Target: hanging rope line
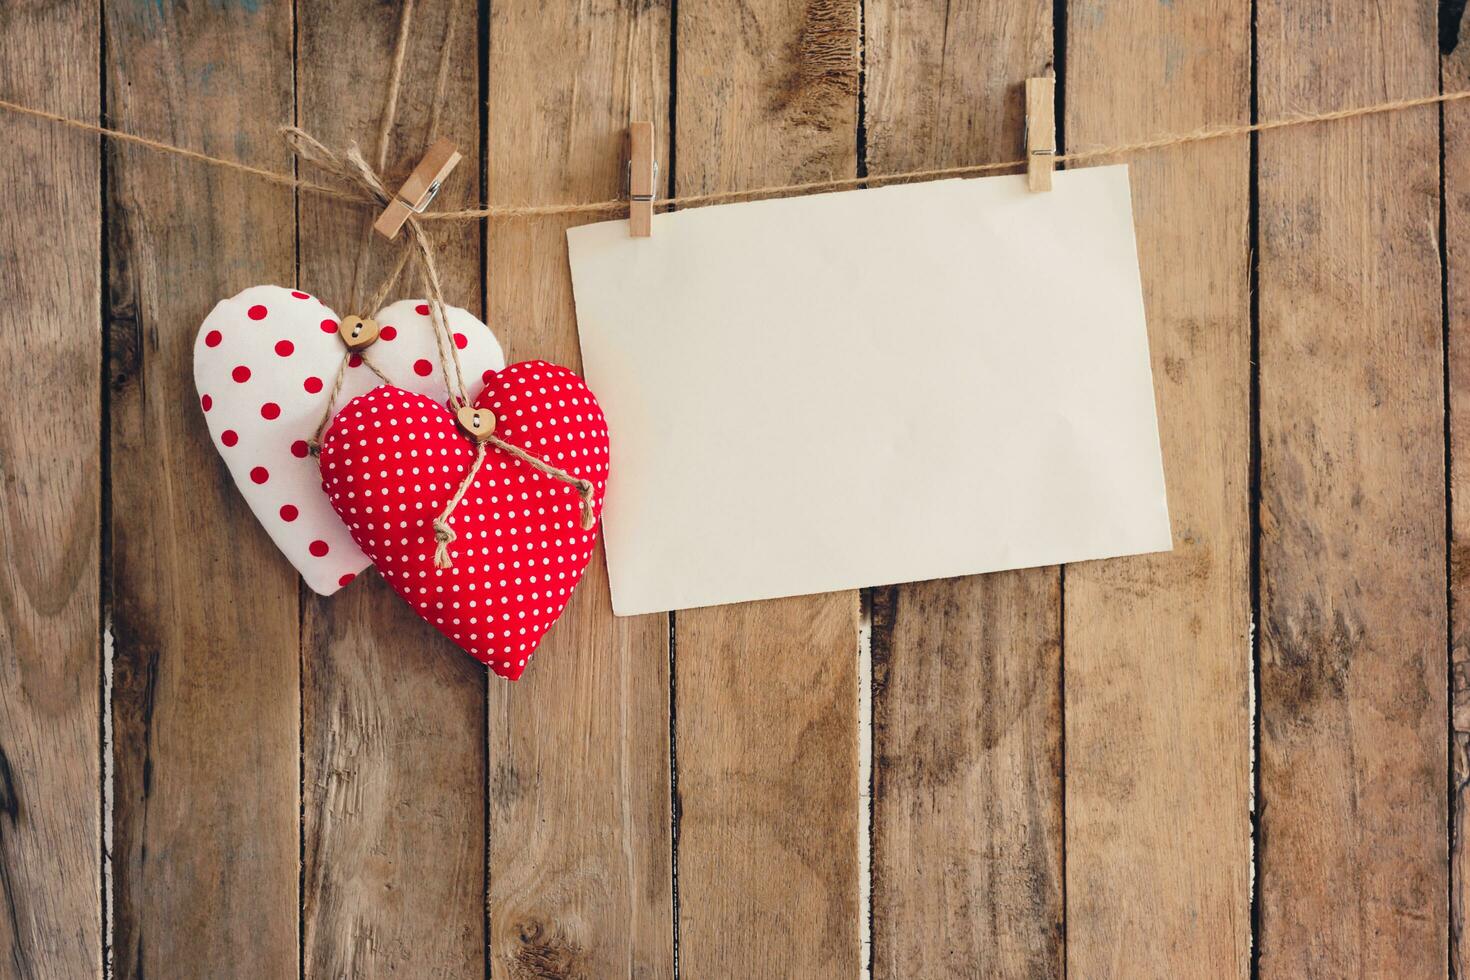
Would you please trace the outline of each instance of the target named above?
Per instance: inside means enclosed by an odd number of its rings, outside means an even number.
[[[353,144],[340,156],[297,127],[281,128],[293,153],[348,186],[330,186],[1,99],[2,110],[248,176],[297,191],[380,209],[393,197],[380,176],[386,161],[414,7],[413,0],[403,5],[376,148],[376,169]],[[467,407],[469,399],[457,350],[450,336],[441,281],[425,222],[520,219],[572,215],[618,214],[628,206],[624,198],[603,201],[544,205],[482,206],[468,209],[411,215],[407,222],[408,238],[390,272],[374,292],[372,308],[382,303],[409,261],[415,261],[430,302],[432,327],[451,404]],[[1223,125],[1056,155],[1055,162],[1076,164],[1201,142],[1394,112],[1470,99],[1470,89],[1247,124]],[[675,196],[654,203],[660,210],[999,172],[1024,168],[1025,158],[995,162],[757,187],[742,190]],[[592,484],[493,436],[477,444],[472,464],[442,512],[432,522],[436,541],[435,566],[452,567],[449,546],[457,538],[448,521],[484,463],[487,444],[576,489],[581,501],[581,526],[589,529],[594,522]],[[451,21],[442,50],[429,129],[431,139],[438,128],[446,82]],[[347,363],[344,357],[313,443],[319,443],[341,388]],[[360,243],[352,284],[354,309],[359,298],[370,236]],[[630,29],[628,93],[630,114],[633,89],[631,62],[636,36]],[[367,364],[385,383],[389,381],[375,365]]]
[[[423,214],[407,218],[407,235],[388,274],[379,285],[365,309],[359,306],[365,269],[375,232],[367,225],[358,249],[353,276],[351,310],[370,316],[379,309],[411,260],[415,262],[429,302],[429,318],[451,407],[463,409],[471,403],[459,355],[449,324],[442,283],[432,244],[422,223]],[[281,129],[289,147],[299,158],[359,192],[348,197],[382,208],[393,196],[380,173],[385,169],[398,102],[415,3],[409,0],[403,4],[374,154],[376,166],[370,163],[355,143],[339,154],[300,128],[288,127]],[[484,464],[488,445],[575,489],[580,501],[580,525],[589,531],[593,525],[593,484],[492,435],[476,444],[472,463],[441,513],[430,522],[436,544],[433,560],[438,569],[453,567],[449,548],[457,536],[449,521]],[[449,58],[455,26],[450,17],[443,40],[425,145],[432,142],[439,128],[447,87]],[[329,425],[352,357],[360,358],[386,385],[393,382],[361,352],[342,358],[323,415],[308,448],[318,452],[323,435]]]
[[[1395,112],[1470,99],[1470,89],[1246,124],[1221,125],[1055,155],[1056,162],[1077,164],[1208,141]],[[379,205],[377,198],[357,191],[333,187],[47,111],[0,99],[2,110],[253,177],[303,192],[363,205]],[[1004,161],[757,187],[743,190],[675,196],[654,202],[655,209],[695,207],[730,202],[1016,170],[1025,167],[1025,158]],[[618,214],[628,208],[625,198],[600,201],[543,205],[487,205],[462,210],[426,213],[415,218],[422,222],[524,219],[568,215]]]

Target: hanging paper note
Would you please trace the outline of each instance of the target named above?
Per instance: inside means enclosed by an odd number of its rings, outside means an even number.
[[[1171,544],[1127,171],[1117,165],[1057,173],[1050,193],[1030,193],[1022,176],[946,181],[702,208],[656,216],[650,238],[630,238],[626,220],[573,228],[568,240],[585,371],[606,412],[613,455],[603,521],[614,610],[626,615],[1168,550]]]

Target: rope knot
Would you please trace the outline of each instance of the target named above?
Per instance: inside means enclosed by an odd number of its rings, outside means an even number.
[[[447,547],[456,540],[457,536],[444,517],[436,517],[432,522],[435,537],[437,544],[434,555],[434,564],[437,569],[448,569],[453,567],[451,558]]]
[[[593,496],[595,490],[594,486],[590,480],[582,479],[575,485],[580,498],[580,525],[583,530],[590,530],[594,527],[595,519]]]

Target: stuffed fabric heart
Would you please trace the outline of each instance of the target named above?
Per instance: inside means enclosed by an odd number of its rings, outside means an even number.
[[[209,432],[248,505],[279,548],[315,592],[328,596],[352,580],[369,562],[341,524],[321,490],[320,474],[309,452],[344,357],[349,365],[335,402],[338,407],[382,383],[360,356],[350,356],[337,331],[338,315],[308,294],[273,286],[256,286],[216,305],[200,328],[195,347],[195,379]],[[426,302],[404,299],[375,315],[382,334],[365,352],[371,363],[402,387],[443,402],[447,397]],[[487,327],[463,308],[446,307],[446,318],[455,339],[467,383],[476,391],[484,378],[505,366],[501,347]]]
[[[452,568],[436,568],[434,522],[471,470],[477,447],[441,402],[399,388],[384,386],[353,400],[337,415],[323,440],[320,458],[322,486],[353,538],[399,595],[440,632],[501,676],[517,680],[542,636],[561,614],[592,553],[596,532],[580,526],[581,499],[575,488],[488,444],[484,461],[448,520],[456,536],[450,546]],[[593,485],[592,514],[600,514],[609,464],[607,425],[597,402],[582,380],[566,369],[540,361],[517,363],[489,378],[474,407],[495,413],[495,436]]]

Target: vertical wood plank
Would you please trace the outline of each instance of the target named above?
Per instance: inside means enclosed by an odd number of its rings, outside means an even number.
[[[192,385],[192,348],[197,327],[216,301],[255,283],[289,283],[296,273],[291,192],[255,180],[117,144],[110,152],[108,306],[111,400],[115,783],[115,970],[118,977],[170,976],[181,970],[214,978],[296,976],[298,964],[299,784],[299,656],[297,575],[254,521],[209,442]],[[111,0],[106,9],[109,120],[119,128],[277,170],[289,168],[289,156],[275,129],[292,118],[291,4],[140,4]]]
[[[675,617],[681,972],[693,976],[853,977],[860,970],[858,823],[858,595],[851,592],[680,612]],[[858,0],[752,0],[686,0],[678,5],[676,191],[688,194],[855,174],[860,12]]]
[[[1445,495],[1437,110],[1430,108],[1263,135],[1259,146],[1261,531],[1260,976],[1444,976],[1447,952]],[[1432,94],[1438,87],[1434,6],[1400,0],[1375,7],[1267,0],[1258,5],[1258,100],[1263,118]]]
[[[1060,976],[1062,969],[1062,878],[1060,600],[1058,571],[1053,567],[876,589],[872,605],[873,697],[873,972],[876,977]],[[866,4],[867,169],[874,174],[1013,158],[1021,147],[1025,116],[1020,80],[1046,70],[1052,51],[1052,4],[1035,0],[983,4],[872,0]]]
[[[523,678],[513,684],[491,677],[489,690],[491,966],[496,977],[671,977],[673,969],[670,815],[668,618],[660,615],[615,619],[611,612],[605,565],[600,545],[566,611],[544,640]],[[624,138],[630,118],[657,120],[657,158],[667,167],[668,71],[671,10],[666,2],[637,3],[597,0],[575,6],[511,0],[491,5],[487,194],[497,204],[605,200],[622,194]],[[491,224],[487,273],[492,321],[512,361],[541,358],[580,367],[563,221],[541,219]]]
[[[1242,139],[1166,150],[1129,159],[1174,543],[1167,554],[1072,566],[1065,573],[1067,971],[1074,976],[1247,976],[1250,956],[1251,787],[1249,446],[1250,442],[1249,143]],[[1068,6],[1065,131],[1068,151],[1212,124],[1250,120],[1251,5],[1244,0],[1208,5],[1082,0]]]
[[[91,423],[100,417],[100,157],[97,139],[32,120],[11,117],[0,157],[0,291],[7,305],[7,326],[0,334],[0,361],[5,367],[7,406],[0,420],[0,478],[5,496],[0,515],[0,745],[0,975],[19,978],[101,976],[102,968],[99,669],[99,429]],[[98,9],[94,3],[0,7],[0,90],[7,98],[66,115],[95,120],[99,112]]]
[[[1465,925],[1470,917],[1470,848],[1465,843],[1470,830],[1470,345],[1470,192],[1470,106],[1455,102],[1443,108],[1443,143],[1447,327],[1450,499],[1451,733],[1451,854],[1450,959],[1451,975],[1458,978],[1470,977],[1470,947]],[[1444,91],[1470,89],[1470,45],[1462,40],[1457,49],[1443,59],[1441,77]]]
[[[326,600],[304,590],[303,643],[304,938],[305,976],[325,978],[398,975],[479,976],[485,968],[485,670],[413,613],[371,570]],[[300,6],[297,61],[299,125],[334,148],[357,142],[374,161],[403,5],[334,0]],[[405,61],[384,172],[395,187],[426,149],[442,52],[449,71],[436,134],[449,137],[466,157],[432,206],[437,210],[466,206],[479,200],[478,15],[472,4],[412,4]],[[300,203],[300,284],[343,314],[372,312],[348,309],[361,244],[375,213],[306,195]],[[480,228],[472,223],[436,229],[436,255],[450,303],[478,311],[482,305]],[[373,234],[362,276],[361,295],[372,294],[398,254],[394,246]],[[418,279],[406,274],[388,301],[423,295]]]

